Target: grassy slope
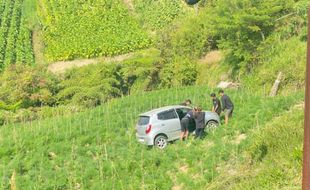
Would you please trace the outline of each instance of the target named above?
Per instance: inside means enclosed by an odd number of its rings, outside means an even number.
[[[235,117],[229,127],[221,127],[213,134],[209,134],[205,140],[201,141],[191,140],[185,143],[178,142],[169,146],[166,150],[148,149],[136,142],[134,126],[137,114],[155,107],[171,104],[176,104],[186,98],[191,97],[195,103],[202,105],[206,110],[210,104],[205,99],[205,94],[212,90],[206,87],[190,87],[177,89],[162,90],[144,94],[117,99],[90,111],[67,117],[56,117],[51,119],[13,126],[6,126],[0,129],[0,172],[1,180],[0,189],[9,188],[9,181],[13,172],[16,171],[16,185],[25,189],[75,189],[79,188],[84,189],[168,189],[177,185],[181,186],[185,189],[205,189],[218,175],[219,167],[231,158],[237,157],[246,147],[235,143],[236,138],[242,133],[250,135],[253,130],[263,127],[276,116],[280,115],[302,99],[302,94],[293,95],[288,97],[264,98],[249,92],[241,91],[234,91],[228,92],[236,103]],[[280,180],[273,183],[281,183]]]
[[[241,155],[228,161],[221,170],[221,173],[207,189],[288,189],[286,190],[300,189],[301,185],[302,150],[303,134],[303,110],[295,108],[290,111],[272,120],[265,128],[255,131],[253,135],[251,135],[247,141],[248,145],[245,152]]]

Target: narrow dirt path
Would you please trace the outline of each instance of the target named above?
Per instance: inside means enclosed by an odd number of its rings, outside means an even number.
[[[76,67],[81,67],[92,64],[96,64],[102,62],[120,62],[128,59],[132,57],[133,57],[134,53],[127,53],[129,54],[125,54],[112,57],[104,57],[89,59],[83,59],[68,61],[61,61],[53,63],[48,66],[48,70],[55,74],[61,74],[65,72],[67,70]]]

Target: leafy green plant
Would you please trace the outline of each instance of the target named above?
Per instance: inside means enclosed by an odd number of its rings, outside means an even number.
[[[170,24],[177,18],[181,17],[184,12],[181,1],[175,0],[167,0],[155,1],[133,0],[135,11],[138,14],[140,23],[147,28],[151,30],[158,30],[166,27]]]
[[[49,61],[68,60],[78,58],[86,58],[102,56],[109,56],[122,54],[145,48],[149,46],[151,42],[148,36],[140,27],[133,17],[129,14],[122,1],[102,0],[77,2],[73,0],[65,1],[44,0],[38,2],[38,12],[43,28],[44,42],[46,46],[45,51],[45,56]]]

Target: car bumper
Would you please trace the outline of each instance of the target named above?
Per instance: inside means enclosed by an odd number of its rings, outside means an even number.
[[[151,145],[149,146],[153,145],[153,138],[150,136],[143,136],[136,134],[136,137],[139,143],[147,145]]]

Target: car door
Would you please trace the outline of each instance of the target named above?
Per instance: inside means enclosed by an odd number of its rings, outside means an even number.
[[[166,134],[167,135],[169,140],[173,140],[178,138],[180,137],[180,133],[181,127],[179,118],[175,110],[176,109],[169,109],[169,110],[158,113],[158,119],[160,122],[161,129],[162,133]]]

